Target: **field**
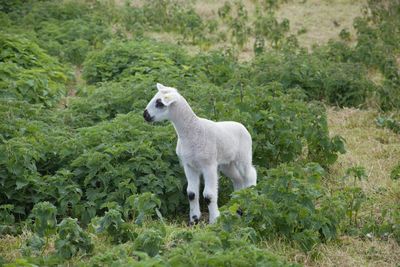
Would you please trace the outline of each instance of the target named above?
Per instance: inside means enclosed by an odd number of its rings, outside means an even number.
[[[13,0],[0,2],[0,175],[0,266],[364,266],[400,266],[400,31],[400,2],[396,0],[304,0],[239,0],[235,1],[197,0],[187,1],[177,0],[126,1],[114,0]],[[253,139],[253,159],[258,175],[257,186],[234,192],[230,180],[222,175],[219,182],[219,204],[221,215],[215,224],[208,225],[206,203],[201,198],[202,216],[200,224],[188,226],[188,205],[185,176],[175,153],[176,135],[171,123],[147,124],[142,117],[143,110],[156,91],[156,82],[177,88],[188,101],[197,115],[214,120],[232,120],[242,122],[249,130]]]

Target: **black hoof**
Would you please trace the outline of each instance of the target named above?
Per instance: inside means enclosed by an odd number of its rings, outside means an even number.
[[[242,216],[243,214],[243,212],[241,208],[238,208],[237,211],[236,211],[239,216]]]
[[[192,216],[192,220],[189,221],[188,226],[198,225],[197,224],[199,223],[199,219],[198,216],[194,215]]]

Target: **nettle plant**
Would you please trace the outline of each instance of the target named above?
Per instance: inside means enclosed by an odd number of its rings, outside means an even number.
[[[48,248],[50,237],[56,233],[57,219],[56,221],[57,208],[52,204],[48,202],[38,202],[34,207],[30,216],[34,219],[33,231],[34,233],[28,240],[26,245],[23,249],[24,254],[28,255],[40,252],[41,255],[43,255],[44,251]]]
[[[146,192],[142,194],[136,194],[128,197],[124,206],[122,207],[115,202],[109,202],[103,205],[109,209],[98,221],[98,225],[96,229],[97,233],[107,233],[108,235],[114,243],[124,243],[130,240],[134,240],[138,236],[137,231],[137,227],[129,220],[134,220],[134,223],[138,226],[142,226],[145,221],[150,221],[156,214],[159,219],[163,220],[162,216],[159,210],[161,202],[156,195],[149,192]]]
[[[60,65],[56,58],[47,55],[43,49],[38,46],[35,42],[22,35],[7,34],[2,32],[0,35],[0,48],[2,52],[0,56],[0,83],[1,89],[0,96],[5,99],[23,100],[33,104],[39,103],[48,106],[52,106],[66,93],[66,84],[70,77],[67,72],[66,68]]]
[[[222,7],[218,9],[218,14],[221,19],[227,24],[230,34],[229,38],[230,38],[232,44],[240,49],[242,49],[246,43],[249,38],[251,33],[251,29],[249,25],[249,21],[248,12],[244,5],[242,1],[235,1],[233,5],[230,2],[226,1]]]
[[[23,246],[22,250],[25,255],[40,254],[42,256],[49,247],[51,238],[52,239],[56,234],[57,238],[55,241],[56,252],[58,256],[65,259],[69,259],[79,253],[90,253],[94,247],[88,234],[82,230],[82,229],[78,224],[77,219],[67,218],[63,219],[58,225],[57,223],[56,216],[57,210],[55,206],[48,202],[38,202],[33,209],[31,215],[34,219],[33,235],[28,239],[27,244]]]
[[[334,105],[345,106],[353,106],[358,107],[364,104],[366,99],[376,87],[367,77],[367,69],[362,65],[358,63],[348,62],[338,62],[333,59],[327,59],[329,51],[325,51],[315,52],[311,54],[303,50],[297,51],[288,50],[284,53],[275,51],[259,54],[249,69],[250,76],[254,85],[264,86],[273,82],[280,82],[286,92],[292,88],[299,88],[305,92],[309,100],[314,100],[323,101]]]
[[[222,97],[215,102],[216,120],[231,119],[245,122],[251,132],[254,143],[254,161],[260,166],[271,168],[283,163],[300,161],[305,162],[312,161],[317,162],[326,167],[335,162],[339,153],[345,153],[344,139],[338,135],[330,138],[325,108],[318,102],[306,103],[302,99],[307,98],[302,90],[294,89],[288,89],[285,93],[285,89],[280,83],[271,83],[265,86],[244,86],[240,90],[224,92],[218,96]]]
[[[14,225],[15,221],[15,217],[12,212],[14,208],[14,205],[8,204],[2,204],[4,205],[0,205],[0,234],[11,234],[15,233],[15,229]]]
[[[289,20],[284,18],[280,23],[276,18],[273,12],[270,11],[266,14],[259,9],[257,9],[256,19],[254,23],[254,31],[255,37],[254,50],[257,55],[265,51],[265,42],[268,41],[271,47],[275,49],[282,48],[286,35],[290,29]]]
[[[55,243],[56,250],[58,255],[63,258],[69,259],[75,256],[79,253],[88,253],[92,252],[94,247],[89,236],[79,225],[77,219],[65,218],[57,225],[58,237]]]
[[[121,211],[117,209],[111,209],[106,212],[104,216],[99,219],[99,225],[96,230],[97,233],[101,233],[106,232],[111,239],[113,243],[123,243],[136,238],[137,234],[133,226],[123,220]]]
[[[342,192],[344,198],[346,202],[346,214],[348,218],[348,222],[350,226],[354,226],[357,227],[358,221],[358,215],[361,208],[362,203],[366,200],[366,196],[361,187],[356,183],[368,178],[364,167],[356,166],[346,170],[346,174],[344,179],[352,179],[351,185],[344,185]]]
[[[324,169],[317,164],[309,163],[303,167],[287,165],[283,165],[265,172],[265,176],[260,179],[256,187],[243,190],[233,193],[232,199],[226,206],[218,222],[222,230],[231,234],[243,227],[251,227],[257,234],[257,238],[262,240],[281,237],[296,244],[304,250],[309,251],[318,243],[333,239],[336,237],[340,223],[345,211],[344,206],[331,206],[331,200],[321,186],[321,180],[324,174]]]

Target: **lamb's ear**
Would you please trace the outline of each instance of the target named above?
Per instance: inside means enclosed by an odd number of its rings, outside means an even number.
[[[170,105],[177,100],[178,96],[177,93],[173,92],[169,93],[163,94],[161,98],[162,102],[165,106],[169,106]]]
[[[158,91],[164,94],[165,94],[173,92],[177,92],[178,91],[174,88],[165,86],[159,83],[156,84],[157,86]]]
[[[159,83],[156,84],[158,90],[161,91],[167,89],[165,86]]]

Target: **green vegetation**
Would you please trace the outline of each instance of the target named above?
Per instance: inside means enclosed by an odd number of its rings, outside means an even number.
[[[336,243],[343,235],[366,239],[373,235],[400,243],[400,214],[398,198],[399,165],[393,167],[390,174],[395,187],[392,193],[382,190],[384,197],[392,194],[378,218],[368,216],[375,210],[362,183],[368,176],[364,167],[351,165],[341,177],[332,170],[340,155],[346,153],[346,140],[339,135],[330,134],[326,106],[367,108],[378,107],[381,112],[374,123],[399,134],[398,112],[400,100],[398,55],[399,51],[398,19],[400,7],[396,0],[382,6],[379,1],[369,1],[366,14],[355,20],[357,44],[350,44],[351,33],[343,29],[339,40],[315,47],[310,51],[300,45],[296,35],[290,35],[290,20],[277,20],[275,12],[285,1],[253,1],[254,11],[243,1],[227,2],[218,8],[217,16],[210,18],[201,16],[192,5],[172,0],[151,0],[140,4],[77,0],[22,1],[12,0],[0,6],[0,39],[0,235],[20,239],[19,245],[8,245],[13,252],[0,248],[0,262],[8,266],[43,266],[70,265],[95,266],[297,266],[296,260],[267,245],[280,242],[290,250],[309,256],[318,264],[318,249]],[[215,120],[234,120],[242,122],[251,132],[254,143],[254,160],[259,176],[257,186],[235,192],[227,179],[221,177],[220,188],[221,216],[215,225],[185,226],[188,206],[185,190],[186,182],[175,152],[176,135],[170,124],[150,125],[142,119],[142,111],[155,92],[155,82],[161,82],[179,89],[198,115]],[[173,43],[160,42],[146,37],[148,32],[168,33],[177,38]],[[238,60],[239,54],[252,41],[254,59],[244,62]],[[379,83],[370,78],[371,70],[383,75]],[[184,48],[189,45],[199,47],[199,53],[190,53]],[[224,43],[224,48],[210,49]]]

